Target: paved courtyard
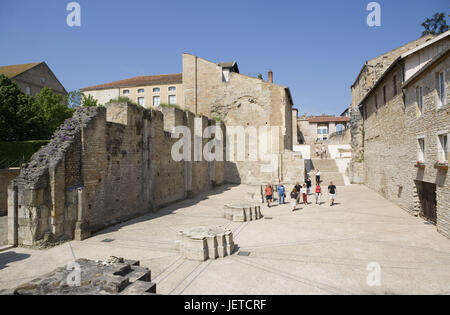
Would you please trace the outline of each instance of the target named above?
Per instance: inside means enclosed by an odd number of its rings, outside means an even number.
[[[140,260],[142,265],[151,269],[153,281],[157,283],[157,292],[163,294],[270,294],[450,294],[450,241],[436,232],[436,228],[420,219],[411,216],[390,202],[363,186],[339,187],[337,206],[321,205],[299,206],[299,210],[292,213],[288,204],[271,208],[262,207],[264,219],[247,223],[231,223],[222,218],[223,203],[242,201],[250,191],[260,190],[246,186],[231,186],[218,189],[212,194],[207,194],[175,204],[155,214],[145,216],[106,230],[82,242],[73,241],[47,250],[37,250],[18,248],[0,253],[0,288],[11,288],[68,263],[75,258],[104,259],[111,255]],[[182,259],[175,248],[176,231],[202,225],[222,225],[232,228],[238,251],[250,251],[249,257],[235,255],[226,258],[202,263]],[[368,263],[378,263],[381,267],[381,286],[370,287],[367,283]],[[111,238],[112,242],[101,242]]]

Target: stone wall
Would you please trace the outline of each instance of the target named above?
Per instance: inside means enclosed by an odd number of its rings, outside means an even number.
[[[19,174],[20,172],[20,168],[10,168],[8,169],[0,169],[0,216],[6,216],[8,211],[7,202],[7,194],[8,186],[12,180],[16,178]]]
[[[359,161],[355,158],[350,168],[351,172],[358,171],[361,166],[359,162],[363,162],[365,184],[412,214],[417,215],[421,208],[417,191],[422,182],[436,184],[437,220],[437,227],[439,232],[450,238],[450,192],[448,171],[443,169],[436,169],[434,166],[438,159],[438,134],[450,134],[450,111],[448,101],[446,105],[438,107],[436,72],[446,71],[446,84],[447,100],[450,99],[449,73],[450,65],[448,57],[424,71],[415,82],[409,84],[403,90],[399,82],[397,88],[398,93],[394,96],[393,76],[402,77],[402,65],[394,67],[370,94],[364,104],[364,130],[362,134],[364,138],[362,145],[358,139],[361,134],[358,128],[358,123],[352,124],[354,152],[363,151],[363,159]],[[418,160],[418,153],[419,149],[418,138],[425,138],[425,165],[424,169],[414,167]],[[421,86],[423,90],[423,113],[418,110],[416,91],[416,86]],[[387,102],[383,105],[383,87],[386,87]],[[357,110],[352,110],[352,116],[357,117]],[[353,120],[360,122],[359,118]]]
[[[351,183],[356,184],[360,184],[364,183],[364,120],[362,115],[362,111],[357,107],[352,107],[349,109],[350,119],[350,128],[351,140],[352,156],[352,160],[349,165],[348,176]]]
[[[413,183],[406,180],[405,175],[411,172],[411,165],[407,164],[408,151],[416,148],[410,148],[405,135],[406,126],[406,117],[404,109],[400,83],[397,80],[397,95],[394,95],[393,78],[394,75],[401,79],[401,67],[396,67],[371,94],[364,105],[365,112],[364,129],[364,172],[365,184],[369,187],[378,192],[386,198],[393,201],[409,211],[412,211],[412,207],[411,196],[407,193],[412,190]],[[382,86],[386,86],[387,102],[383,105]],[[375,105],[375,96],[378,100],[378,110]]]
[[[223,162],[189,161],[174,161],[171,157],[172,146],[179,140],[172,137],[173,126],[185,126],[191,131],[191,140],[203,133],[204,129],[214,123],[205,117],[197,119],[193,115],[174,108],[165,109],[165,115],[159,111],[151,111],[134,105],[123,103],[113,103],[103,107],[78,109],[74,116],[66,122],[54,136],[50,144],[37,152],[8,190],[9,240],[11,244],[32,246],[43,240],[80,239],[88,237],[90,233],[120,222],[158,209],[170,203],[185,198],[189,195],[202,192],[223,183]],[[211,139],[200,139],[200,146]],[[223,124],[217,125],[224,130]]]
[[[351,107],[356,107],[375,84],[394,61],[401,55],[409,50],[421,45],[425,43],[434,37],[433,35],[427,35],[406,44],[374,58],[366,62],[351,88],[352,94],[352,103]]]
[[[270,153],[281,157],[284,151],[293,149],[293,138],[294,134],[292,105],[289,90],[285,87],[259,79],[233,72],[228,74],[228,81],[224,81],[222,75],[222,69],[220,65],[189,54],[183,54],[183,104],[184,108],[198,114],[204,114],[221,121],[227,126],[227,130],[236,127],[249,128],[274,127],[278,128],[278,147],[272,147]],[[242,161],[237,159],[227,162],[225,166],[225,181],[232,183],[260,184],[267,182],[279,182],[281,174],[279,168],[281,164],[281,159],[275,159],[270,162],[259,159],[253,160],[246,159]],[[245,147],[247,157],[251,146],[246,134]],[[274,168],[269,169],[272,163]],[[303,164],[303,160],[298,162]]]
[[[450,139],[450,86],[449,82],[450,74],[450,59],[447,53],[447,57],[426,71],[426,73],[408,86],[406,90],[405,100],[406,102],[406,128],[405,141],[408,146],[407,157],[404,162],[408,167],[408,171],[402,179],[408,183],[409,190],[407,193],[409,197],[408,209],[418,211],[410,206],[419,199],[415,196],[415,187],[422,182],[436,184],[437,214],[437,225],[438,231],[450,238],[450,176],[448,171],[434,168],[434,164],[439,160],[439,148],[438,135],[443,134],[447,134],[448,139]],[[446,78],[446,82],[447,104],[438,108],[438,97],[436,87],[436,73],[444,70]],[[418,138],[422,136],[425,140],[424,169],[418,169],[413,166],[418,161]],[[416,87],[420,86],[423,90],[423,107],[422,114],[419,110],[416,97]]]

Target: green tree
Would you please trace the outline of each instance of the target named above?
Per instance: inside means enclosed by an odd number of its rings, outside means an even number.
[[[67,98],[59,94],[54,93],[50,88],[44,87],[36,97],[36,100],[33,105],[33,112],[35,113],[34,122],[38,122],[40,127],[38,130],[39,139],[50,139],[55,131],[64,121],[72,116],[74,112],[74,109],[70,108],[67,103]]]
[[[443,13],[435,13],[433,17],[431,18],[427,18],[425,22],[421,24],[425,29],[422,34],[422,36],[430,35],[438,35],[445,32],[449,30],[449,26],[448,26],[446,21],[445,14]]]
[[[30,124],[34,115],[32,106],[34,101],[33,98],[21,92],[20,88],[14,82],[4,75],[0,74],[0,141],[20,141],[24,140],[32,134],[34,129]]]

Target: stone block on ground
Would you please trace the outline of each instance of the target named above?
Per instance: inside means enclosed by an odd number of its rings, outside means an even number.
[[[178,232],[177,239],[178,247],[183,257],[190,260],[203,261],[210,259],[222,258],[232,254],[234,250],[233,234],[232,234],[231,230],[221,227],[200,227],[198,228],[194,228],[190,230]]]

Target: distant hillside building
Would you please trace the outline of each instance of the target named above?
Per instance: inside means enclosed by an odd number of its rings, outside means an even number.
[[[67,91],[57,78],[55,75],[45,62],[40,62],[36,63],[21,64],[5,66],[0,66],[0,74],[3,74],[14,81],[24,93],[33,96],[37,95],[41,90],[42,88],[47,87],[52,89],[56,94],[66,95]]]
[[[298,140],[299,144],[311,144],[323,142],[327,141],[334,133],[346,130],[351,119],[347,117],[338,117],[330,115],[322,115],[320,116],[303,116],[298,118]]]

